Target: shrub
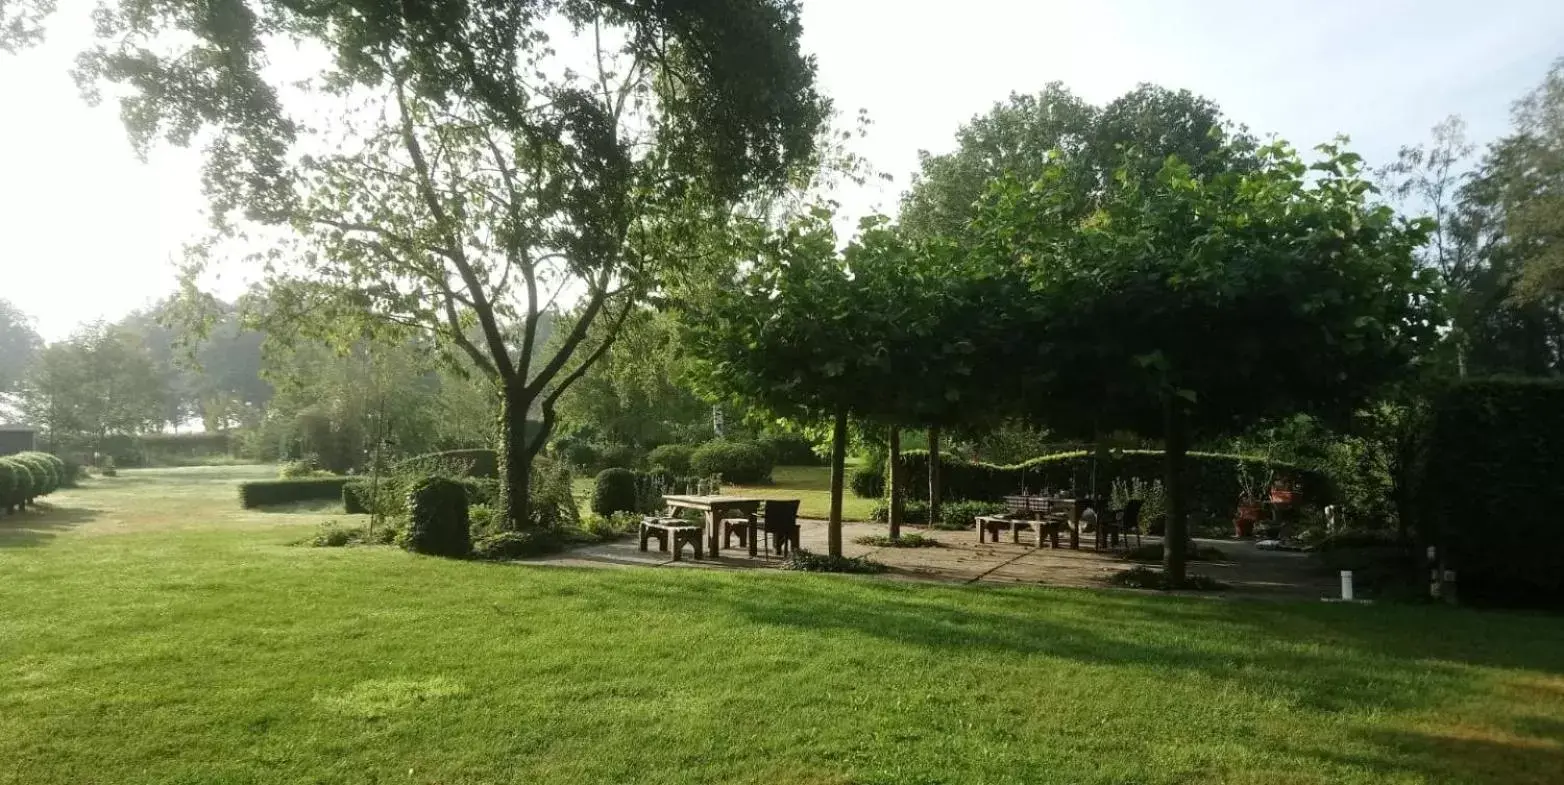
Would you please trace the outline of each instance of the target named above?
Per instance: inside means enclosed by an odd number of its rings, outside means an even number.
[[[609,444],[601,447],[599,451],[598,462],[595,468],[602,469],[618,468],[633,469],[639,466],[643,457],[640,450],[630,445],[622,444]]]
[[[756,444],[736,441],[713,441],[701,446],[694,451],[691,458],[691,471],[698,476],[720,475],[724,481],[741,484],[769,483],[772,467],[770,456]]]
[[[466,489],[457,481],[444,477],[429,477],[415,483],[408,489],[407,502],[409,513],[409,524],[404,537],[404,545],[408,550],[422,554],[460,558],[468,556],[471,550],[469,510]]]
[[[883,469],[878,466],[861,466],[853,470],[849,477],[849,485],[852,493],[861,498],[881,498],[885,496],[885,477]]]
[[[316,472],[317,460],[312,454],[300,459],[282,462],[279,466],[279,478],[294,479],[313,476]]]
[[[941,542],[933,538],[914,533],[904,534],[895,540],[888,535],[869,535],[856,538],[854,542],[861,545],[880,547],[903,548],[917,548],[944,547]]]
[[[320,525],[315,535],[307,543],[315,547],[341,547],[347,545],[355,539],[355,532],[353,528],[343,526],[335,521],[329,521]]]
[[[590,539],[598,541],[609,541],[638,530],[641,519],[641,515],[630,512],[617,512],[607,516],[592,514],[582,521],[582,530]]]
[[[33,481],[28,500],[50,494],[59,487],[60,476],[51,460],[52,456],[37,452],[23,452],[12,456],[12,460],[22,463],[27,466],[32,476]]]
[[[1088,451],[1074,451],[1039,457],[1020,464],[1005,466],[965,461],[941,454],[941,485],[943,498],[996,501],[1022,490],[1085,488],[1092,479],[1093,457]],[[1184,475],[1191,512],[1230,521],[1237,503],[1239,467],[1245,463],[1267,462],[1279,478],[1294,483],[1305,504],[1319,506],[1329,502],[1329,483],[1322,474],[1291,464],[1258,457],[1216,453],[1189,452]],[[1122,450],[1096,464],[1096,487],[1107,493],[1115,481],[1136,478],[1147,484],[1163,478],[1164,460],[1160,450]],[[923,450],[908,450],[900,456],[908,487],[928,487],[928,453]]]
[[[820,456],[814,451],[814,444],[807,438],[799,434],[785,433],[762,437],[758,442],[759,446],[768,453],[774,465],[791,466],[813,466],[822,464]]]
[[[787,558],[779,567],[786,570],[813,572],[871,574],[885,572],[888,568],[884,565],[870,560],[865,557],[846,557],[815,554],[803,549],[792,550]]]
[[[597,446],[587,442],[573,441],[564,446],[562,452],[565,459],[570,466],[578,469],[589,470],[600,465],[601,459],[600,452]]]
[[[4,467],[9,477],[9,492],[0,502],[0,506],[9,509],[16,509],[24,506],[26,502],[33,498],[32,489],[34,482],[31,468],[24,462],[18,461],[13,458],[0,458],[0,466]]]
[[[929,521],[929,509],[926,502],[915,500],[905,500],[903,507],[903,523],[911,525],[927,525]],[[870,518],[874,521],[884,523],[889,521],[889,503],[883,501],[878,503],[871,509]]]
[[[61,458],[61,466],[63,474],[62,487],[76,487],[82,475],[82,466],[80,462],[73,458]]]
[[[638,508],[637,475],[629,469],[619,468],[608,468],[597,474],[591,508],[593,513],[606,516],[618,512],[635,512]]]
[[[562,542],[555,534],[545,531],[504,531],[481,536],[473,540],[471,547],[473,557],[481,560],[502,561],[536,556],[558,551],[562,546]]]
[[[976,517],[996,514],[1005,512],[1007,508],[1003,502],[958,500],[942,503],[940,511],[940,519],[933,524],[934,528],[958,531],[972,529]]]
[[[18,476],[21,470],[12,461],[0,457],[0,512],[8,511],[19,502],[18,485],[19,481]]]
[[[647,464],[653,468],[663,470],[674,476],[689,474],[691,459],[695,448],[689,445],[677,444],[667,444],[652,449],[647,457]]]
[[[1420,534],[1441,550],[1445,568],[1456,571],[1460,599],[1480,604],[1564,608],[1564,537],[1559,537],[1559,522],[1564,513],[1564,482],[1560,482],[1559,467],[1564,464],[1564,381],[1488,379],[1455,384],[1432,399],[1422,441],[1423,459],[1410,489]]]
[[[493,449],[477,448],[428,453],[411,457],[397,463],[392,468],[393,474],[410,474],[463,476],[483,478],[498,478],[498,454]]]
[[[239,484],[240,505],[246,509],[303,501],[320,500],[334,500],[342,498],[344,486],[352,479],[345,477],[311,477],[307,478],[252,481]]]
[[[1188,574],[1183,582],[1174,584],[1167,580],[1164,572],[1143,566],[1138,566],[1115,574],[1109,578],[1109,583],[1116,586],[1139,589],[1212,591],[1225,590],[1231,587],[1227,584],[1202,574]]]

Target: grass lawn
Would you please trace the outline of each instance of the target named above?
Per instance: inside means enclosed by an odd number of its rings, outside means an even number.
[[[854,783],[862,785],[957,783],[1558,784],[1564,771],[1564,619],[1426,607],[1244,602],[1074,590],[952,586],[778,572],[659,568],[593,570],[461,562],[414,556],[389,548],[313,549],[290,546],[321,520],[321,512],[240,512],[231,483],[250,468],[130,471],[57,496],[54,510],[0,523],[0,783]]]
[[[830,499],[830,471],[828,466],[778,466],[773,469],[773,482],[769,485],[724,485],[723,493],[750,495],[760,498],[801,499],[800,516],[812,519],[826,519],[829,513]],[[876,500],[857,497],[848,489],[844,489],[844,521],[868,521]],[[575,494],[582,503],[582,508],[587,509],[595,481],[591,476],[574,480]]]

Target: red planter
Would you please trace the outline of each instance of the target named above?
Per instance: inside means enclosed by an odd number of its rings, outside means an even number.
[[[1273,489],[1270,493],[1270,500],[1273,505],[1282,506],[1292,506],[1297,500],[1298,495],[1296,491],[1283,489]]]

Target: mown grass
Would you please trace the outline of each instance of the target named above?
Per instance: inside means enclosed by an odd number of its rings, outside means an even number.
[[[1564,619],[1410,606],[1237,602],[1118,592],[950,586],[776,572],[657,568],[592,570],[447,561],[381,548],[313,549],[289,546],[323,517],[317,512],[254,513],[237,509],[232,470],[133,471],[57,497],[55,510],[0,524],[0,783],[857,783],[861,785],[952,783],[1469,783],[1503,785],[1558,783],[1564,759]]]

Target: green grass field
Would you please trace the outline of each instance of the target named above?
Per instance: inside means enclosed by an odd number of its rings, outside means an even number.
[[[312,549],[289,545],[312,530],[322,513],[239,511],[232,483],[264,469],[134,470],[55,497],[56,510],[0,523],[0,783],[859,783],[1143,783],[1544,785],[1564,778],[1564,619],[1428,607],[1246,602],[1087,591],[951,586],[777,572],[658,568],[591,570],[439,560],[382,548]]]
[[[725,485],[723,493],[750,495],[760,498],[801,499],[800,516],[812,519],[826,519],[829,513],[830,499],[830,472],[828,466],[780,466],[774,468],[772,485]],[[868,521],[876,500],[857,497],[847,490],[844,494],[843,518],[848,521]],[[583,509],[587,509],[594,482],[592,477],[576,478],[574,487],[577,498],[581,500]]]

